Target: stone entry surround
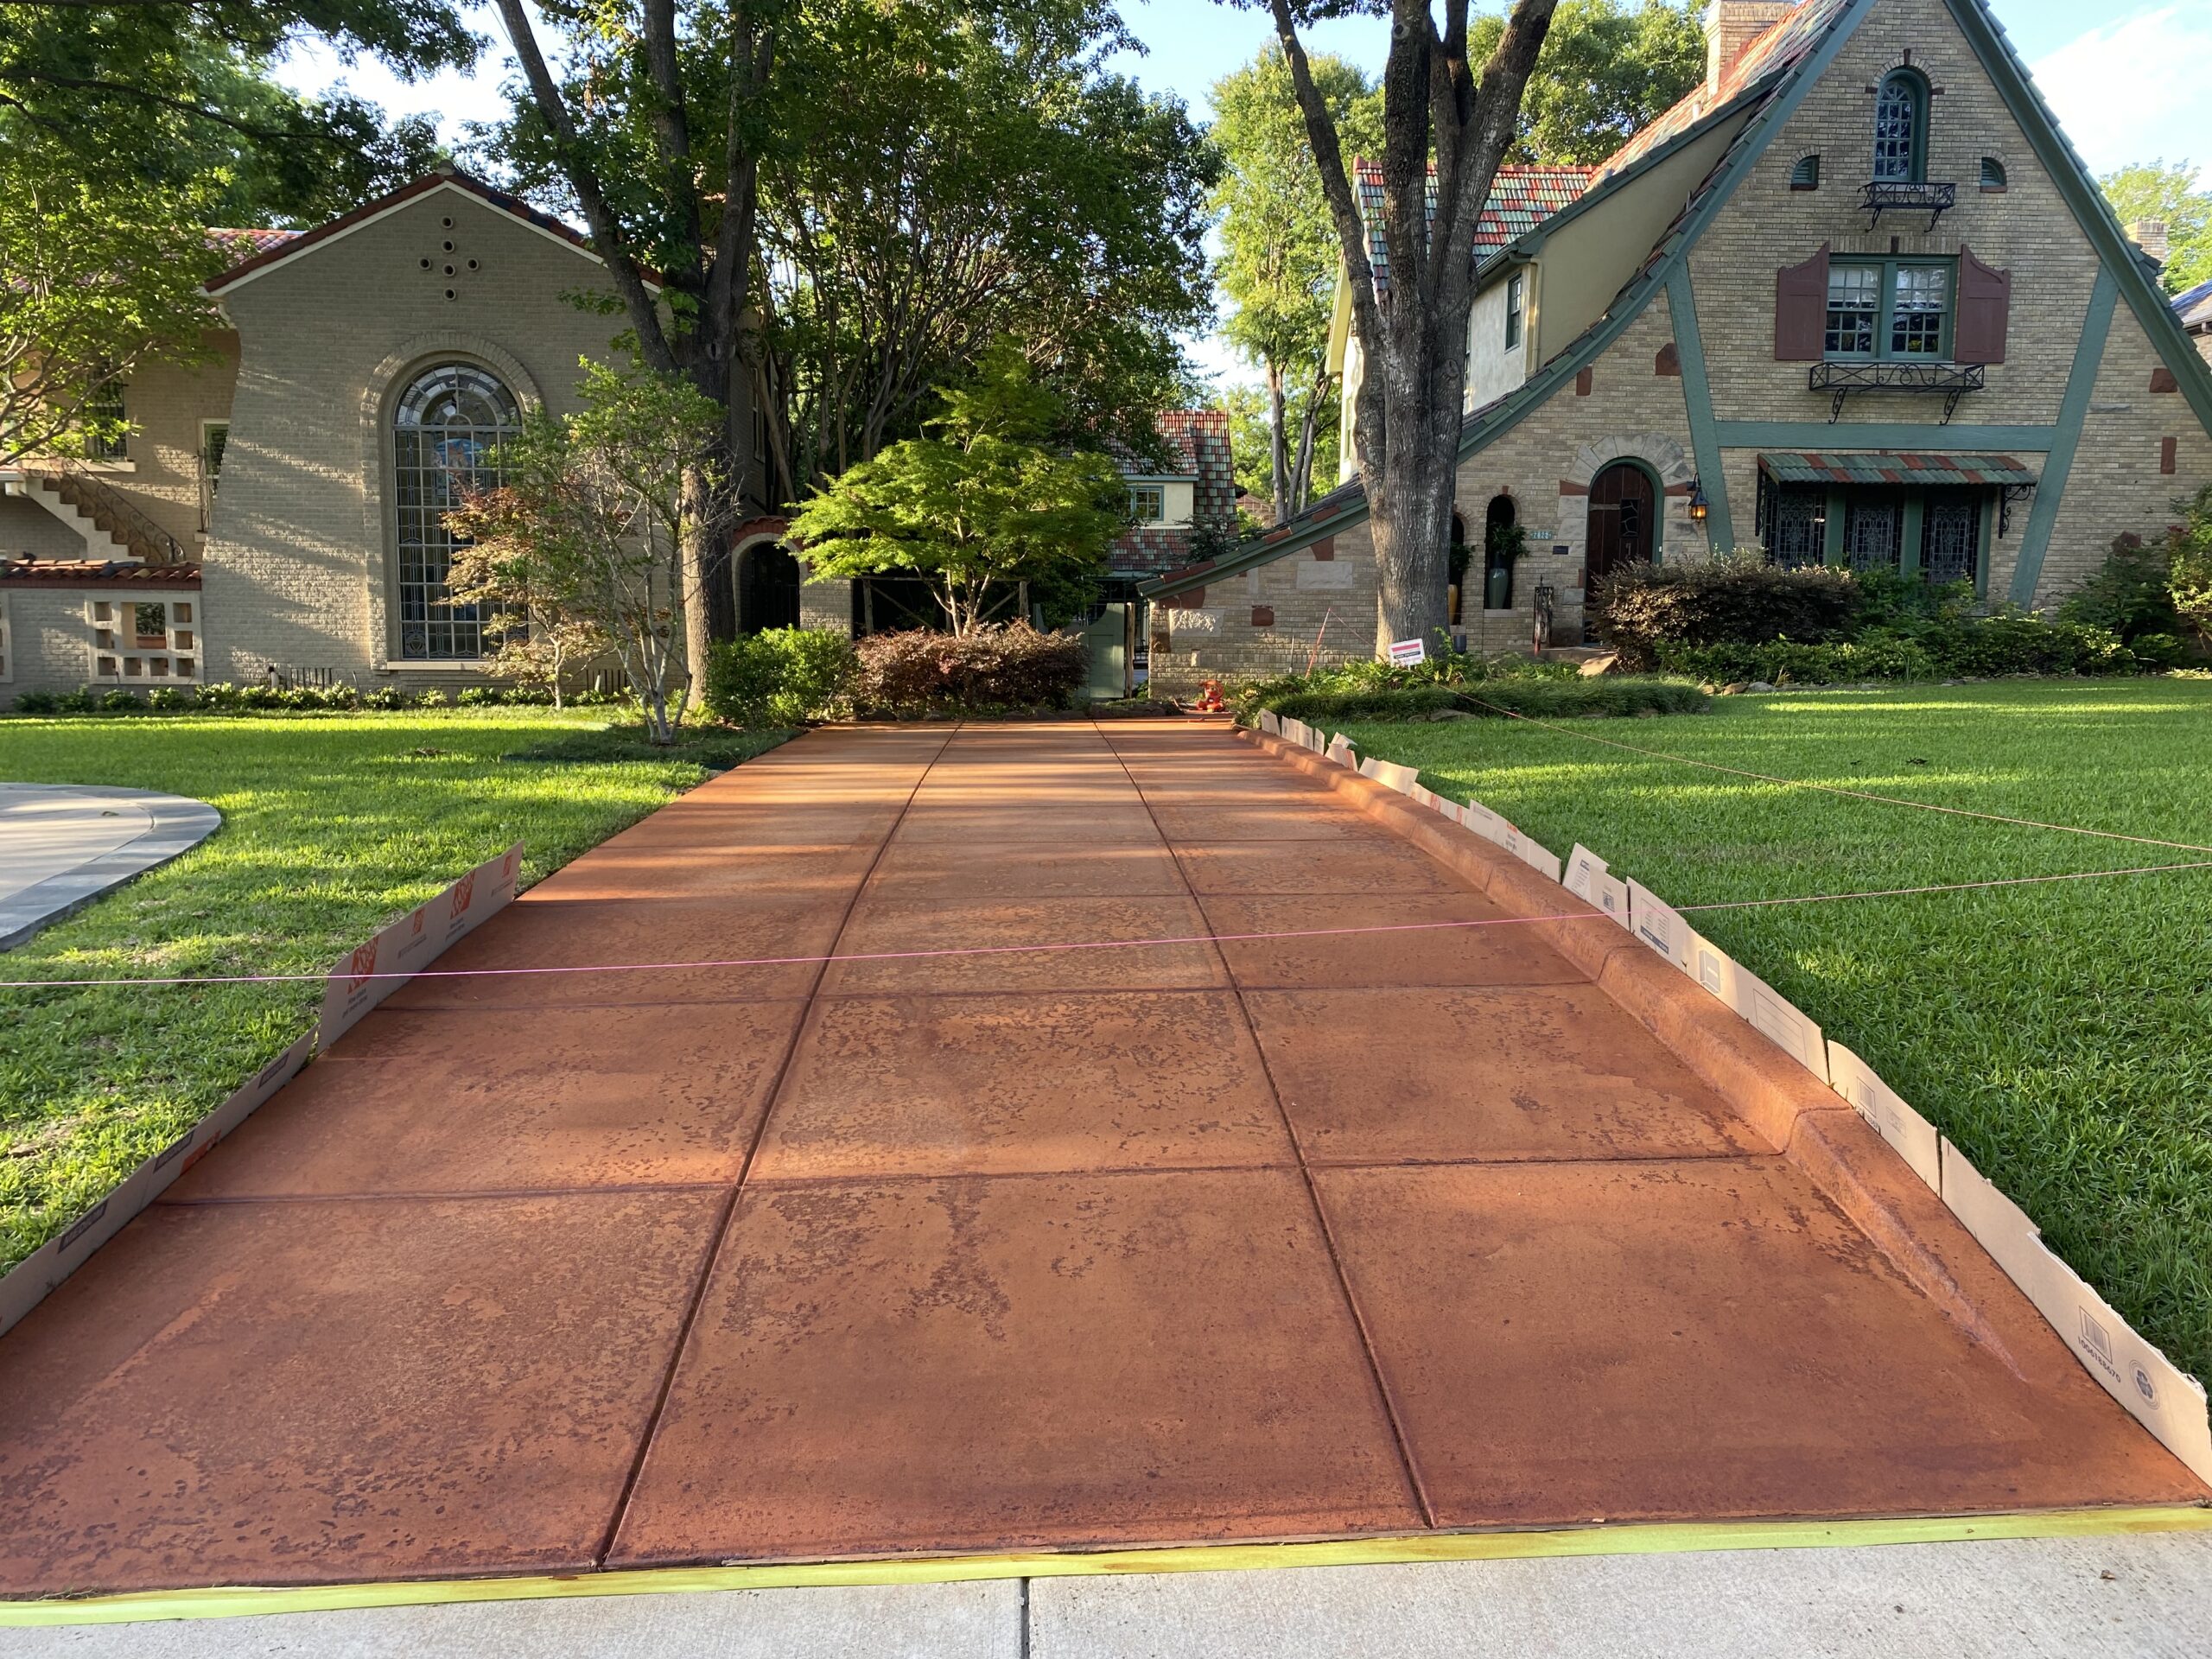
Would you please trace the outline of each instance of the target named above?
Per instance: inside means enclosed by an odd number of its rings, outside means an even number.
[[[592,1570],[660,1564],[1209,1541],[1664,1519],[1957,1513],[2196,1500],[2204,1490],[2092,1382],[2023,1299],[1981,1305],[1989,1346],[1944,1316],[1817,1187],[1571,964],[1408,842],[1213,723],[1070,722],[822,731],[715,779],[539,884],[360,1023],[0,1343],[0,1594]],[[651,971],[467,977],[448,970],[627,963]],[[1316,932],[1443,920],[1501,925],[1396,932]]]

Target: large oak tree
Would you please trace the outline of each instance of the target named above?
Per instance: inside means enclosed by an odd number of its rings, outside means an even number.
[[[1475,293],[1474,232],[1497,169],[1518,135],[1522,100],[1559,0],[1516,0],[1495,51],[1481,64],[1471,58],[1467,0],[1266,0],[1291,71],[1344,266],[1365,366],[1355,402],[1355,441],[1380,581],[1377,650],[1392,639],[1434,637],[1446,627],[1452,515],[1465,384],[1466,338]],[[1393,27],[1383,75],[1381,226],[1389,266],[1388,296],[1379,293],[1338,123],[1316,79],[1299,31],[1302,22],[1357,11],[1388,12]],[[1433,218],[1427,208],[1431,163],[1434,169]]]

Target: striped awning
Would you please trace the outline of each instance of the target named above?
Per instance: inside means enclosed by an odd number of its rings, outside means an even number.
[[[1851,485],[1978,487],[2014,487],[2036,485],[2037,474],[2015,457],[1992,454],[1904,452],[1763,452],[1759,458],[1762,469],[1780,484],[1824,483]]]

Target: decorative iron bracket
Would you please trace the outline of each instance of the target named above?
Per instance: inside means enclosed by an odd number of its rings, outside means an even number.
[[[1808,371],[1808,390],[1831,394],[1830,425],[1839,422],[1849,396],[1855,391],[1878,390],[1941,395],[1945,400],[1942,423],[1948,425],[1965,394],[1984,388],[1985,365],[1869,361],[1831,361],[1813,365]]]
[[[2037,491],[2037,482],[2005,485],[2000,487],[1998,534],[2000,539],[2009,536],[2011,513],[2015,500],[2024,501]]]
[[[1928,231],[1933,232],[1942,215],[1955,205],[1956,184],[1952,182],[1932,182],[1888,180],[1869,181],[1863,190],[1862,208],[1869,213],[1869,230],[1875,228],[1885,211],[1925,212],[1929,214]]]

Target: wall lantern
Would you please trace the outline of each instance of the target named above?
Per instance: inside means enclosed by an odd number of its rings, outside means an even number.
[[[1709,503],[1700,480],[1693,480],[1688,509],[1689,517],[1693,521],[1702,523],[1708,518]]]

